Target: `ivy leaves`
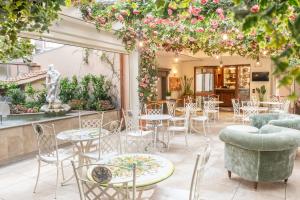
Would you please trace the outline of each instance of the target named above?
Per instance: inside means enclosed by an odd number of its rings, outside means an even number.
[[[65,5],[65,0],[4,0],[0,2],[0,34],[3,37],[0,37],[0,44],[5,44],[5,48],[1,50],[0,55],[0,60],[3,62],[7,62],[8,59],[15,58],[15,55],[28,56],[31,52],[26,49],[30,44],[24,40],[18,40],[18,34],[23,31],[31,31],[42,32],[47,31],[53,20],[57,19],[58,15],[58,11],[61,10],[60,6]]]

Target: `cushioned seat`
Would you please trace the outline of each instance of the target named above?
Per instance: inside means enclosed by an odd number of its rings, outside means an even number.
[[[261,128],[264,125],[269,124],[277,126],[295,129],[300,130],[300,115],[292,114],[288,114],[270,113],[264,113],[266,114],[262,114],[254,115],[250,117],[251,123],[251,125],[257,127],[257,128]]]
[[[256,183],[255,187],[257,187],[257,182],[271,182],[283,180],[287,180],[292,173],[297,148],[300,143],[300,131],[292,129],[270,125],[264,125],[258,133],[250,133],[246,131],[236,130],[226,128],[221,131],[219,136],[222,141],[225,142],[225,167],[228,171],[230,177],[232,172],[238,175],[246,180],[253,181]]]

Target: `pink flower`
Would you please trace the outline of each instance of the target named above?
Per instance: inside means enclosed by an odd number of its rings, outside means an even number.
[[[196,18],[192,18],[191,20],[191,24],[193,24],[193,25],[197,23],[197,19]]]
[[[118,14],[117,19],[122,22],[123,20],[124,22],[124,17],[121,15],[119,15]]]
[[[218,4],[220,1],[221,0],[213,0],[213,3]]]
[[[120,14],[124,16],[128,16],[128,12],[126,10],[122,10],[121,9]]]
[[[224,14],[220,14],[219,16],[221,20],[224,20],[225,18]]]
[[[201,21],[202,21],[206,18],[202,15],[200,15],[199,17],[198,15],[198,20]]]
[[[209,1],[207,0],[201,0],[201,4],[203,4],[203,5],[207,3]]]
[[[291,21],[295,21],[296,19],[296,15],[295,14],[291,14],[293,15],[289,16],[289,18]]]
[[[137,15],[141,13],[140,12],[139,10],[133,10],[133,14]]]
[[[204,32],[204,28],[200,27],[199,29],[196,29],[196,32]]]
[[[140,93],[140,97],[143,97],[145,95],[142,93]]]
[[[257,5],[252,6],[250,10],[252,13],[258,13],[260,9],[259,5],[255,4]]]
[[[194,16],[198,16],[201,11],[201,8],[197,7],[190,6],[189,9],[189,13],[193,15]]]
[[[152,22],[150,23],[149,24],[150,29],[151,28],[155,28],[156,26],[156,24]]]
[[[223,9],[222,8],[218,8],[216,11],[219,15],[222,14],[223,14]]]
[[[211,23],[211,25],[213,29],[217,29],[219,24],[218,23],[216,20],[212,20]]]
[[[173,10],[169,8],[168,11],[168,15],[172,15],[173,14]]]
[[[237,35],[237,38],[240,40],[242,40],[244,37],[245,36],[241,33]]]

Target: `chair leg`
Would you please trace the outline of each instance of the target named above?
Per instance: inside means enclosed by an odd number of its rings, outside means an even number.
[[[254,189],[257,190],[258,184],[258,182],[254,182]]]
[[[232,175],[231,171],[228,170],[228,176],[230,180]]]
[[[63,182],[65,181],[65,177],[64,170],[63,161],[61,161],[60,165],[62,174]],[[62,183],[62,185],[63,185],[63,184]]]
[[[202,124],[203,126],[203,130],[205,137],[206,135],[205,122],[204,120]]]
[[[55,200],[57,197],[57,192],[59,180],[59,165],[57,162],[56,166],[57,168],[56,181],[55,195]]]
[[[188,142],[187,135],[188,137],[188,132],[185,132],[185,139],[186,147],[188,147]]]
[[[41,162],[42,161],[38,160],[38,171],[35,185],[33,193],[36,193],[36,191],[39,179],[40,174]]]

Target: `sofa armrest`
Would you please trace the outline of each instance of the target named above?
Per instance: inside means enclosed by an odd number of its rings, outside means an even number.
[[[269,121],[269,124],[276,126],[284,127],[293,129],[300,130],[300,118],[296,118],[292,119],[288,119],[274,120]]]
[[[279,132],[267,134],[258,134],[231,130],[225,128],[225,129],[221,130],[219,137],[223,142],[245,149],[257,151],[280,151],[295,148],[299,146],[300,142],[300,136],[300,132],[296,130],[288,129],[283,128],[283,130]],[[299,136],[297,137],[298,133]]]

